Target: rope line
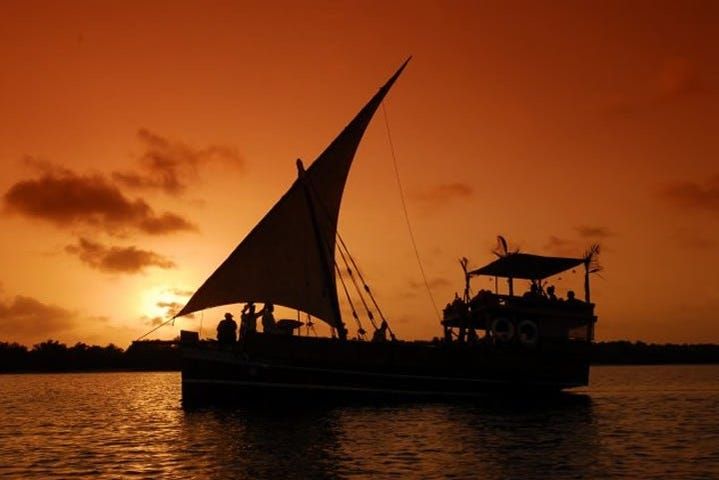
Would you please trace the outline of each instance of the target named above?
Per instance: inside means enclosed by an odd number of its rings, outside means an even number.
[[[420,272],[425,286],[437,317],[441,321],[439,310],[433,296],[423,267],[418,248],[416,243],[407,208],[405,200],[404,192],[400,178],[395,151],[390,130],[387,112],[383,101],[382,109],[385,122],[386,130],[391,152],[394,170],[406,223],[413,248]]]
[[[341,275],[341,272],[338,264],[335,261],[335,269],[339,278],[344,291],[346,297],[352,312],[352,315],[356,322],[358,326],[358,334],[363,337],[366,332],[363,328],[362,325],[351,298],[345,282]]]
[[[382,321],[386,323],[391,338],[396,338],[390,326],[371,291],[369,286],[365,280],[359,267],[355,261],[338,230],[337,235],[340,246],[339,250],[342,255],[342,249],[345,250],[359,278],[363,285],[365,291],[369,296]],[[378,328],[372,317],[370,311],[370,319],[376,331]],[[357,285],[358,292],[361,298],[363,298],[362,294]],[[351,271],[349,275],[353,275]]]
[[[362,282],[365,290],[369,295],[382,320],[387,323],[388,330],[392,339],[396,338],[389,324],[380,309],[369,287],[365,281],[354,259],[344,241],[337,228],[329,232],[335,235],[342,247],[337,249],[344,258],[342,250],[343,247]],[[327,208],[321,200],[315,189],[311,179],[307,178],[307,183],[316,201],[315,203],[320,205],[323,212],[328,219],[333,220]],[[376,330],[378,329],[371,311],[368,307],[359,287],[355,284],[359,295],[364,305],[371,323]],[[323,241],[328,251],[329,251],[329,245]],[[350,275],[355,282],[355,280],[350,271]],[[345,263],[349,269],[345,259]]]
[[[136,339],[136,341],[138,341],[144,338],[150,334],[156,331],[162,327],[166,325],[175,320],[175,318],[170,318],[170,319],[162,323],[144,334]]]
[[[341,248],[337,248],[343,261],[357,293],[368,317],[375,330],[378,328],[374,320],[374,316],[365,299],[361,289],[358,284],[356,279],[354,276],[353,271],[346,259],[345,254]],[[347,255],[351,257],[347,251]],[[342,279],[341,274],[340,277]]]

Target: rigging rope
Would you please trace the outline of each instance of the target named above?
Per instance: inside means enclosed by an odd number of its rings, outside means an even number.
[[[341,271],[336,261],[335,263],[335,268],[341,284],[352,312],[353,317],[358,325],[358,333],[360,337],[363,337],[366,332],[363,328],[351,298],[345,282],[341,274]]]
[[[351,279],[357,293],[363,305],[369,319],[371,323],[375,330],[378,328],[374,320],[374,316],[370,309],[354,276],[352,269],[349,264],[341,247],[337,249],[339,251],[348,273]],[[339,273],[344,286],[344,281],[341,276],[341,275],[338,269],[338,275]],[[349,250],[346,254],[352,258],[349,254]],[[337,235],[339,239],[339,234],[337,234]]]
[[[385,103],[383,101],[382,108],[388,139],[390,147],[394,170],[400,195],[403,210],[409,234],[422,278],[437,317],[441,321],[440,313],[431,291],[421,260],[418,248],[415,239],[409,217],[399,173],[394,146],[391,135]]]
[[[344,260],[343,247],[363,285],[365,291],[369,296],[382,321],[386,323],[389,332],[392,339],[396,338],[389,324],[370,289],[353,257],[338,230],[336,233],[340,246],[339,250]],[[363,296],[356,282],[355,285],[368,313],[371,322],[376,331],[378,328],[369,309],[366,304]],[[354,283],[355,280],[348,265],[348,267]]]
[[[365,290],[369,295],[382,320],[386,323],[389,332],[392,339],[396,339],[394,334],[386,319],[382,313],[369,287],[362,276],[357,265],[349,251],[337,228],[332,232],[339,240],[341,245],[345,250],[360,278],[363,284]],[[354,278],[345,258],[341,248],[338,249],[343,258],[344,262],[347,267],[356,289],[367,312],[370,321],[375,329],[378,329],[372,313],[367,304]],[[314,196],[317,204],[321,205],[321,209],[328,218],[331,219],[328,209],[320,199],[310,179],[308,179],[308,184],[311,192]],[[323,238],[323,243],[329,253],[330,250],[329,245]],[[335,260],[335,267],[337,265]]]
[[[173,317],[157,326],[139,337],[134,341],[138,341],[142,339],[148,335],[152,333],[171,322],[174,322],[175,318]]]

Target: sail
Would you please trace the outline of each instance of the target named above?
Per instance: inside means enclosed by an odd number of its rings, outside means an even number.
[[[268,302],[304,311],[336,327],[342,327],[337,306],[337,295],[334,272],[335,239],[340,205],[347,176],[360,141],[371,119],[387,93],[408,63],[408,59],[314,162],[293,184],[285,194],[195,293],[176,317],[211,307],[244,302]]]

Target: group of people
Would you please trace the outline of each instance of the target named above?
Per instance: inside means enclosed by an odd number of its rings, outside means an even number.
[[[544,291],[539,284],[532,282],[528,291],[523,294],[522,298],[530,300],[547,300],[551,302],[565,302],[568,304],[577,304],[584,303],[577,299],[573,290],[567,291],[567,299],[565,300],[556,296],[554,285],[549,285]]]
[[[241,339],[257,332],[257,318],[261,318],[263,333],[272,333],[275,328],[274,307],[272,303],[265,303],[264,307],[257,313],[254,302],[250,302],[243,307],[239,331],[239,338]],[[217,338],[220,344],[230,344],[235,343],[238,339],[238,326],[234,319],[232,314],[228,312],[220,322],[217,327]]]

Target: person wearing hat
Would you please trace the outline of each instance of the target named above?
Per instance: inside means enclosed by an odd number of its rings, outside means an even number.
[[[225,313],[225,318],[218,323],[217,330],[217,338],[220,344],[230,345],[235,343],[237,339],[236,335],[237,331],[237,323],[233,319],[232,313]]]

